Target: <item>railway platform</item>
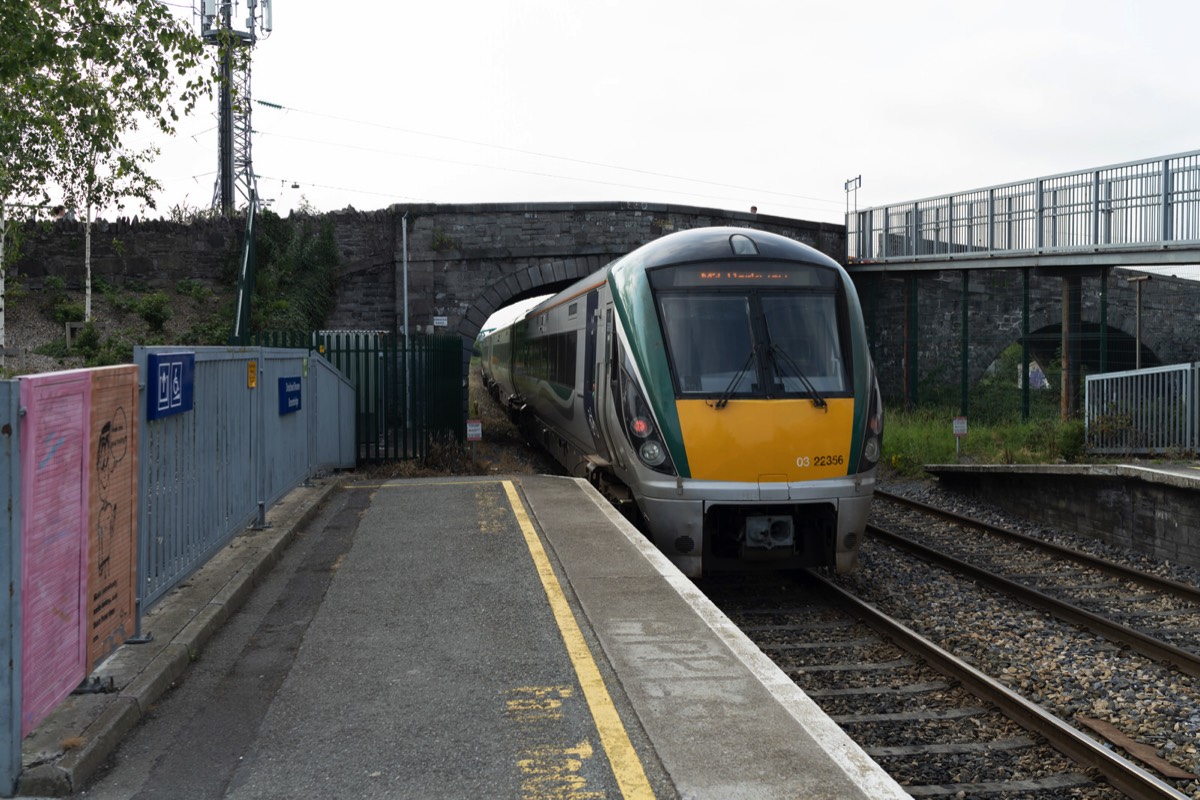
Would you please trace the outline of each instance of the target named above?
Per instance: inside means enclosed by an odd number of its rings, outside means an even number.
[[[1160,460],[1107,464],[981,465],[960,464],[928,465],[924,468],[948,488],[987,501],[1023,517],[1093,537],[1156,558],[1200,568],[1200,542],[1193,534],[1200,526],[1200,462]]]
[[[259,723],[261,729],[222,796],[242,798],[308,796],[379,797],[650,798],[903,798],[907,795],[586,482],[548,475],[507,478],[416,479],[312,488],[282,504],[279,519],[251,545],[230,548],[154,611],[156,646],[147,650],[125,647],[99,671],[102,682],[113,678],[114,692],[64,704],[29,740],[21,795],[56,795],[79,789],[213,634],[316,505],[334,492],[367,493],[357,525],[291,665]],[[54,754],[55,742],[74,741],[76,746]]]

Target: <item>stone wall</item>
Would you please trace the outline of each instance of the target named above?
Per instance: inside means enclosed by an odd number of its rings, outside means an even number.
[[[675,230],[722,225],[753,227],[779,233],[809,244],[840,261],[844,256],[844,229],[840,226],[728,211],[643,203],[439,205],[398,205],[374,214],[330,214],[343,263],[337,306],[328,327],[356,329],[394,329],[402,326],[404,233],[407,228],[407,266],[410,330],[433,332],[444,321],[446,329],[472,339],[492,312],[514,301],[554,291],[649,241]]]
[[[115,286],[133,282],[157,288],[168,288],[184,278],[210,282],[219,282],[224,274],[235,275],[244,233],[245,219],[217,219],[184,224],[159,220],[141,221],[123,218],[116,221],[100,221],[93,224],[92,239],[93,275],[102,277]],[[71,288],[83,288],[85,275],[85,236],[83,222],[58,222],[28,224],[20,233],[19,257],[8,274],[18,277],[29,290],[40,290],[47,276],[58,276]]]
[[[332,329],[395,330],[402,326],[406,240],[409,329],[416,332],[456,332],[471,340],[492,312],[515,300],[554,291],[649,241],[674,230],[721,225],[761,228],[795,238],[841,261],[845,250],[843,226],[746,213],[660,204],[610,202],[464,205],[398,205],[375,212],[335,212],[322,217],[331,224],[342,263],[336,306],[325,326]],[[245,220],[217,220],[184,225],[161,221],[123,220],[95,225],[92,244],[93,274],[117,286],[133,281],[167,289],[183,278],[214,282],[237,272]],[[60,222],[27,226],[15,272],[35,291],[49,274],[62,277],[68,286],[83,287],[83,224]]]
[[[951,270],[910,273],[853,273],[861,298],[885,395],[891,398],[903,397],[906,336],[916,336],[918,382],[919,386],[959,386],[962,360],[962,271]],[[1022,270],[967,270],[968,344],[968,381],[973,387],[1007,347],[1021,341],[1023,292]],[[1143,366],[1200,361],[1200,338],[1194,334],[1200,319],[1200,282],[1157,276],[1142,284],[1142,332]],[[1136,290],[1126,279],[1131,273],[1123,268],[1110,271],[1107,280],[1107,316],[1110,370],[1124,367],[1119,359],[1127,359],[1131,369],[1136,331]],[[1062,278],[1030,272],[1030,333],[1037,335],[1037,347],[1052,356],[1061,343]],[[1100,277],[1096,273],[1082,279],[1082,319],[1087,342],[1083,356],[1086,367],[1097,371],[1102,288]],[[909,331],[912,319],[907,310],[908,274],[916,277],[916,331]]]

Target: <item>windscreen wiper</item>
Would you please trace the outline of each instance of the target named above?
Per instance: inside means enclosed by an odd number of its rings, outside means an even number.
[[[757,343],[752,347],[745,361],[716,402],[715,408],[722,409],[728,404],[729,400],[744,376],[753,362],[758,348]]]
[[[772,343],[769,348],[769,354],[782,376],[783,370],[779,368],[779,362],[781,358],[791,369],[809,392],[814,406],[828,410],[826,401],[817,391],[813,384],[786,351]]]

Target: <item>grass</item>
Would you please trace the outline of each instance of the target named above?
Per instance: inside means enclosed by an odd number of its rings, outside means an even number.
[[[1053,417],[1039,417],[1028,421],[1002,420],[969,425],[967,435],[957,443],[953,431],[954,412],[948,409],[922,408],[911,411],[889,411],[885,419],[883,463],[901,475],[916,476],[922,474],[924,464],[972,463],[986,464],[1071,463],[1084,459],[1084,430],[1082,420],[1063,421]]]

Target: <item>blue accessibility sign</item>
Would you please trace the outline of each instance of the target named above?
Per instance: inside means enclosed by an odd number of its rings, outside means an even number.
[[[190,352],[165,354],[148,354],[147,359],[147,420],[159,419],[192,410],[194,403],[194,389],[195,355]]]

